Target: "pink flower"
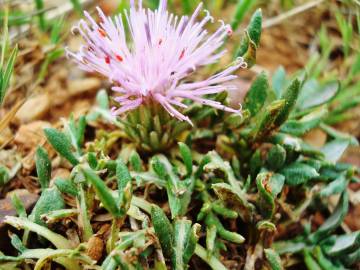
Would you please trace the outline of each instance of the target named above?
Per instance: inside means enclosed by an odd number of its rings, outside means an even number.
[[[150,100],[158,102],[167,110],[169,114],[178,119],[187,121],[192,124],[190,119],[181,113],[178,109],[187,107],[182,100],[189,99],[218,109],[240,114],[240,110],[233,109],[213,100],[204,98],[204,95],[237,89],[227,83],[237,77],[231,74],[240,67],[246,67],[246,63],[240,58],[223,71],[201,81],[185,82],[185,79],[200,67],[212,64],[219,60],[226,52],[221,48],[227,36],[232,34],[230,26],[224,24],[221,20],[221,25],[211,36],[204,28],[206,24],[214,20],[205,9],[205,17],[199,22],[195,21],[202,9],[201,3],[190,18],[186,16],[179,17],[166,11],[167,0],[161,0],[158,9],[154,11],[143,8],[141,0],[139,2],[137,7],[132,0],[129,13],[125,12],[126,21],[130,32],[131,42],[127,42],[124,23],[121,14],[112,18],[105,16],[101,9],[97,8],[101,21],[98,25],[86,11],[85,15],[89,22],[82,20],[74,27],[82,36],[86,42],[76,54],[67,50],[68,55],[73,58],[84,71],[97,72],[109,78],[116,85],[112,89],[121,94],[113,99],[121,106],[112,109],[113,115],[119,115],[134,109]]]

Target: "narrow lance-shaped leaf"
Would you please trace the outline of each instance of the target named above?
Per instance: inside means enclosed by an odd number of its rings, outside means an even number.
[[[36,169],[38,177],[38,180],[41,186],[42,190],[46,189],[49,185],[49,184],[51,177],[51,171],[52,167],[51,166],[51,162],[45,149],[41,147],[38,147],[36,151],[35,161],[36,165]]]
[[[61,191],[59,192],[65,193],[72,196],[76,197],[78,194],[78,190],[75,184],[70,180],[63,179],[61,178],[57,178],[54,183],[56,187]]]
[[[19,217],[26,217],[27,215],[25,207],[23,203],[16,193],[15,193],[11,196],[11,200],[12,204],[16,211]]]
[[[46,31],[46,26],[47,28],[45,16],[44,11],[45,13],[44,6],[44,1],[42,0],[35,0],[35,5],[37,10],[39,14],[38,13],[39,26],[42,31]]]
[[[232,21],[231,26],[234,31],[238,28],[239,25],[242,21],[246,13],[251,7],[254,1],[252,0],[238,0],[238,4],[237,2],[235,13]]]
[[[349,204],[348,206],[349,200],[349,196],[347,191],[345,190],[342,194],[338,203],[334,211],[331,215],[318,229],[318,230],[310,235],[309,238],[312,243],[316,243],[321,239],[336,229],[343,221],[345,217],[348,212]]]
[[[355,251],[360,247],[360,231],[359,231],[339,236],[336,237],[333,245],[325,248],[325,251],[327,255],[332,257],[344,255]]]
[[[300,81],[297,79],[295,79],[288,88],[282,96],[282,99],[286,100],[285,101],[285,105],[277,117],[276,121],[273,123],[277,126],[281,126],[288,118],[296,103],[299,94],[300,88]]]
[[[121,215],[120,211],[112,194],[110,190],[105,184],[103,180],[91,170],[89,169],[83,168],[82,171],[83,172],[86,179],[91,183],[95,190],[97,195],[99,198],[104,207],[115,217],[119,217]]]
[[[189,240],[189,236],[191,229],[191,221],[183,218],[175,220],[174,227],[174,251],[172,260],[173,262],[173,268],[176,270],[182,270],[187,268],[186,264],[184,261],[184,249],[186,244]]]
[[[278,117],[283,111],[286,105],[286,101],[282,99],[283,100],[277,100],[273,102],[267,106],[262,117],[258,122],[257,126],[255,127],[251,133],[252,140],[255,142],[264,139],[270,132],[276,128],[276,125],[274,124],[278,118]]]
[[[3,103],[10,80],[14,68],[16,57],[18,53],[18,46],[16,45],[11,54],[8,60],[5,70],[0,72],[1,73],[0,80],[1,78],[0,91],[0,105]]]
[[[79,162],[78,160],[73,153],[71,149],[71,144],[69,140],[65,134],[55,129],[51,128],[45,128],[44,131],[47,138],[50,143],[59,154],[65,158],[74,166],[78,164]]]
[[[264,249],[265,256],[269,264],[270,265],[272,270],[282,270],[283,268],[281,262],[280,256],[272,249]]]
[[[287,184],[292,186],[299,185],[305,183],[311,179],[319,176],[319,174],[316,170],[316,169],[306,164],[296,162],[284,168],[279,172],[285,176]]]
[[[255,63],[256,57],[256,52],[260,42],[262,26],[262,13],[261,9],[257,9],[252,16],[248,26],[246,30],[245,29],[245,34],[241,41],[240,45],[235,54],[236,57],[242,56],[247,63],[248,67],[251,67]]]
[[[116,164],[116,177],[117,177],[119,193],[121,193],[128,183],[129,182],[131,181],[131,176],[127,167],[123,162],[123,161],[119,159]]]
[[[154,228],[156,234],[159,240],[162,249],[165,256],[169,258],[171,258],[173,254],[174,250],[173,251],[174,233],[173,228],[169,220],[162,209],[156,205],[153,205],[151,209],[151,218]]]
[[[192,156],[191,151],[187,145],[183,143],[179,142],[179,147],[180,153],[182,157],[184,163],[187,170],[187,174],[190,175],[191,175],[192,171]]]
[[[244,102],[244,109],[245,109],[249,110],[252,116],[256,115],[261,109],[264,106],[268,93],[269,86],[266,74],[263,72],[257,76],[251,85],[250,89],[246,95]]]

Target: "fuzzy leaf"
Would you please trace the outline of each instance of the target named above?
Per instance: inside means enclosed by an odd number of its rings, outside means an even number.
[[[74,166],[75,166],[80,163],[79,162],[78,160],[72,152],[71,148],[71,144],[67,136],[63,133],[55,129],[51,128],[45,128],[44,131],[47,138],[47,139],[53,147],[59,154],[65,158]]]
[[[173,245],[174,241],[174,231],[172,226],[169,220],[162,209],[156,205],[152,205],[151,210],[151,218],[154,228],[156,234],[159,240],[162,250],[166,257],[171,258],[173,255],[174,249]]]
[[[263,72],[257,76],[253,82],[244,100],[244,109],[245,109],[249,110],[252,116],[256,115],[261,109],[264,105],[267,97],[269,86],[266,74]]]
[[[287,105],[286,100],[282,99],[281,100],[277,100],[273,102],[266,107],[264,112],[261,117],[261,118],[258,122],[257,126],[255,128],[251,133],[252,140],[256,142],[263,139],[267,136],[276,128],[276,124],[274,124],[278,121],[280,114],[283,114],[285,109]]]
[[[256,50],[260,43],[261,34],[262,26],[262,13],[261,9],[257,9],[254,13],[251,18],[248,26],[246,30],[245,31],[245,35],[242,39],[239,48],[237,49],[236,56],[244,56],[245,59],[246,54],[249,54],[249,50],[253,49],[249,47],[251,47],[252,46],[255,51],[255,55],[256,54]],[[245,2],[252,2],[247,0],[242,0],[243,4]],[[232,25],[233,29],[236,29],[233,27]]]
[[[284,164],[286,160],[286,151],[283,147],[278,144],[272,146],[268,153],[267,158],[267,167],[275,171],[283,167]]]
[[[129,161],[134,171],[139,172],[143,171],[142,170],[142,161],[139,154],[135,151],[133,151],[130,156],[130,157]]]
[[[286,180],[286,184],[293,186],[299,185],[307,182],[311,179],[319,176],[318,172],[312,167],[303,163],[295,162],[281,170],[280,173],[284,175]]]
[[[191,151],[189,147],[185,144],[180,142],[178,143],[179,147],[180,153],[182,157],[184,163],[187,171],[187,174],[190,175],[192,174],[192,163],[193,163]]]
[[[116,175],[118,183],[118,187],[120,194],[126,186],[128,182],[131,182],[131,176],[127,167],[119,158],[116,163]]]
[[[41,216],[54,210],[57,210],[62,209],[65,207],[65,203],[59,191],[56,187],[52,187],[54,188],[48,188],[42,191],[41,195],[30,215],[30,220],[31,220],[40,225],[45,225],[45,223],[41,220]]]
[[[56,187],[60,190],[60,192],[68,194],[75,197],[78,195],[78,190],[75,184],[69,180],[66,180],[61,178],[57,178],[54,183]]]
[[[280,256],[272,249],[264,249],[265,256],[269,264],[270,265],[272,270],[282,270],[283,268],[281,262]]]
[[[281,99],[285,100],[285,104],[281,111],[277,117],[275,122],[273,123],[277,126],[281,126],[288,118],[296,103],[299,94],[300,88],[300,81],[296,78],[290,85],[282,96]]]
[[[46,150],[42,147],[38,147],[36,151],[35,161],[37,174],[38,176],[38,180],[41,186],[42,191],[43,190],[47,188],[48,188],[51,177],[51,169],[52,169],[50,160]]]

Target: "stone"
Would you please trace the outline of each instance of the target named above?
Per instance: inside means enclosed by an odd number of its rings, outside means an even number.
[[[48,94],[44,93],[30,98],[23,104],[17,113],[16,112],[15,119],[16,119],[22,123],[26,123],[43,118],[45,114],[49,111],[51,103]]]

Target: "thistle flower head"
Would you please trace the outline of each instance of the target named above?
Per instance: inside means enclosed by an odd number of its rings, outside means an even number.
[[[73,29],[78,31],[86,42],[76,53],[67,50],[68,56],[74,58],[81,68],[86,71],[100,73],[108,78],[114,84],[112,90],[119,93],[114,99],[119,106],[111,110],[116,116],[136,108],[142,104],[150,101],[154,101],[162,105],[170,114],[178,119],[188,121],[191,125],[191,120],[180,112],[179,109],[188,107],[183,102],[184,98],[219,109],[240,114],[240,110],[233,109],[213,100],[207,99],[203,96],[234,89],[228,82],[237,77],[231,74],[240,67],[246,67],[246,63],[240,58],[224,70],[204,80],[189,82],[185,82],[186,78],[201,67],[212,64],[219,60],[227,52],[221,48],[227,36],[232,34],[231,27],[221,21],[220,26],[214,33],[210,34],[204,28],[206,24],[215,21],[206,9],[204,18],[200,21],[195,21],[202,10],[202,4],[199,5],[191,17],[185,16],[179,17],[166,11],[167,0],[161,0],[158,9],[153,11],[142,7],[142,0],[136,5],[132,0],[129,12],[125,11],[125,21],[121,15],[112,18],[105,16],[101,9],[97,8],[101,23],[96,23],[94,19],[85,11],[86,20],[81,20]],[[125,25],[126,20],[129,31],[130,38],[126,36]],[[128,44],[127,40],[132,40]]]

